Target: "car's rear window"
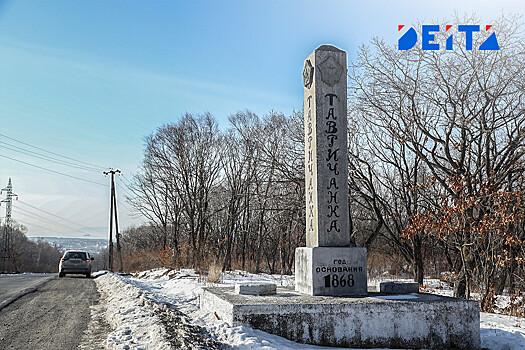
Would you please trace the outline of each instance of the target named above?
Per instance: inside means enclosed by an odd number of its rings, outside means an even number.
[[[76,258],[86,260],[87,258],[87,256],[85,252],[69,252],[63,257],[66,258],[70,258],[68,259]]]

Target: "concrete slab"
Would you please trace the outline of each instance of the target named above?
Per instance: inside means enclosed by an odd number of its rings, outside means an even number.
[[[419,293],[419,284],[416,282],[380,282],[380,292],[388,294],[398,294]]]
[[[231,326],[246,325],[302,343],[330,346],[370,348],[413,348],[448,349],[452,348],[475,349],[480,348],[480,329],[478,303],[474,301],[427,294],[386,295],[378,293],[370,293],[365,297],[347,297],[313,296],[296,292],[292,288],[278,287],[276,296],[256,296],[235,294],[234,287],[203,288],[200,300],[200,308],[214,313]]]
[[[260,282],[262,283],[255,283],[237,283],[235,286],[235,294],[252,295],[260,296],[271,295],[276,295],[276,284],[268,282],[269,283]]]

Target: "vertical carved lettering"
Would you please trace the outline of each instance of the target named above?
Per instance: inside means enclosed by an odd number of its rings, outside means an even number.
[[[316,70],[312,77],[312,83],[311,88],[304,88],[304,129],[305,151],[304,158],[306,189],[304,196],[306,203],[306,219],[303,224],[307,230],[307,246],[311,247],[348,246],[349,238],[346,232],[348,227],[347,178],[347,133],[346,78],[344,61],[347,55],[343,52],[327,47],[315,52],[304,61],[309,61]]]
[[[336,204],[338,203],[337,198],[337,193],[339,192],[333,191],[335,192],[329,191],[328,190],[329,195],[329,199],[328,203],[336,203]]]
[[[331,216],[339,217],[339,216],[336,211],[337,211],[339,207],[338,205],[332,206],[331,204],[329,205],[328,206],[329,210],[328,217],[333,217]]]
[[[333,104],[334,97],[337,98],[338,98],[337,95],[329,93],[325,95],[325,97],[329,97],[329,103],[331,107]]]
[[[332,164],[330,163],[326,164],[328,165],[328,169],[333,172],[334,172],[335,175],[339,175],[339,172],[337,168],[338,163],[335,163],[332,168]]]
[[[316,131],[315,112],[311,111],[313,105],[312,100],[315,96],[311,95],[305,98],[305,109],[307,109],[306,126],[306,144],[307,150],[306,159],[307,181],[308,186],[307,195],[308,227],[309,232],[315,231],[314,223],[315,221],[316,209],[314,200],[315,190],[313,185],[314,169],[314,163],[316,159],[314,140],[313,135]]]
[[[335,220],[332,220],[330,226],[327,230],[327,232],[332,232],[334,229],[336,232],[340,232],[340,230],[337,226],[337,219],[333,219]]]
[[[336,116],[334,114],[334,108],[332,108],[334,107],[330,108],[327,116],[326,119],[329,119],[330,117],[334,120],[336,120]]]
[[[334,143],[334,140],[337,140],[337,135],[328,135],[327,138],[329,142],[328,146],[331,147],[333,147]]]
[[[330,161],[333,158],[334,161],[338,161],[337,153],[339,150],[340,149],[336,149],[332,151],[332,149],[328,149],[328,158],[327,156],[326,161]]]
[[[331,178],[330,181],[329,185],[327,189],[331,189],[332,187],[336,189],[336,190],[339,189],[339,188],[336,183],[336,178]]]
[[[327,121],[326,124],[328,128],[325,132],[329,134],[333,134],[337,133],[336,122],[332,121]]]

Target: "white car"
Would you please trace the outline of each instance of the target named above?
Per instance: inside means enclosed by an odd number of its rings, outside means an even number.
[[[84,274],[88,279],[91,275],[91,261],[95,259],[90,256],[88,252],[84,251],[73,250],[69,250],[64,253],[59,264],[59,277],[63,277],[67,274]]]

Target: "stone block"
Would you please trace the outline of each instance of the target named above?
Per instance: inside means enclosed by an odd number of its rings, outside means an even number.
[[[367,297],[345,297],[313,296],[295,292],[292,288],[277,287],[277,294],[272,296],[259,296],[235,294],[233,287],[203,288],[200,300],[201,309],[211,312],[231,326],[245,325],[287,338],[297,342],[323,346],[367,348],[452,349],[480,349],[480,328],[479,307],[476,301],[432,295],[426,293],[403,295],[383,295],[371,292]]]
[[[419,293],[419,284],[416,282],[408,282],[410,283],[402,282],[380,282],[380,292],[388,294],[402,294]]]
[[[272,295],[276,294],[276,284],[272,283],[265,283],[239,283],[235,285],[235,294],[252,295],[261,296],[268,295]]]
[[[296,291],[310,295],[329,296],[339,296],[366,295],[367,291],[367,271],[366,248],[334,247],[301,247],[296,249],[295,261]]]
[[[348,207],[348,189],[347,132],[347,63],[346,52],[330,45],[322,45],[309,55],[304,62],[303,77],[304,90],[305,164],[306,204],[306,247],[324,246],[348,247],[350,243]]]

